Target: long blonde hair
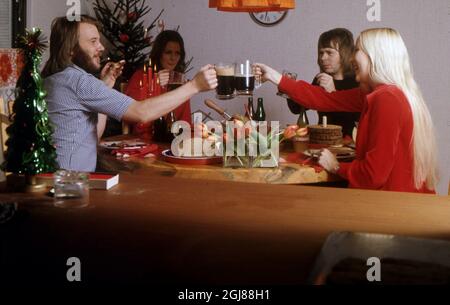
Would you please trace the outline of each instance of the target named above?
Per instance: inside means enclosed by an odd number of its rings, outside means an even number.
[[[388,28],[377,28],[365,30],[361,33],[357,41],[358,47],[369,57],[371,65],[369,76],[372,81],[376,84],[388,84],[395,85],[401,89],[407,98],[411,108],[413,117],[413,133],[412,142],[413,146],[414,176],[415,188],[420,189],[425,181],[427,189],[434,190],[438,180],[437,157],[437,147],[434,128],[430,113],[422,94],[417,84],[414,79],[407,49],[401,36],[396,30]]]

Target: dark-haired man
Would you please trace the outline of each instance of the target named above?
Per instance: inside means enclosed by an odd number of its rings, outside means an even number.
[[[348,30],[343,28],[336,28],[321,34],[318,43],[318,57],[317,62],[320,68],[320,73],[313,79],[313,84],[321,87],[328,92],[351,89],[358,87],[354,74],[351,61],[354,50],[354,42],[352,33]],[[327,123],[338,125],[343,127],[343,135],[351,138],[353,129],[360,116],[360,113],[346,112],[318,112],[319,118],[319,124],[321,124],[323,116],[327,116]],[[288,104],[291,111],[295,114],[299,114],[302,106],[292,101],[288,100]]]

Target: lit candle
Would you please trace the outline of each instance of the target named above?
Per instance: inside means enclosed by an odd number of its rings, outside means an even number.
[[[153,76],[152,91],[156,92],[157,88],[157,80],[158,78],[156,65],[154,65],[153,68]]]
[[[145,28],[144,33],[144,39],[147,38],[147,32],[148,32],[147,28]]]
[[[145,63],[143,69],[142,83],[143,87],[145,87],[147,90],[147,92],[149,88],[148,87],[148,80],[147,67]]]
[[[161,94],[161,88],[160,84],[159,77],[155,77],[156,79],[156,85],[155,89],[156,93],[155,95],[157,95],[157,96]]]
[[[140,101],[145,99],[146,97],[146,91],[143,85],[143,84],[142,80],[140,80],[139,85],[139,99]]]
[[[149,60],[148,69],[148,86],[150,93],[151,94],[153,90],[153,85],[152,87],[153,82],[152,67],[151,63],[151,59]]]
[[[323,120],[322,118],[323,124],[323,128],[326,128],[327,126],[327,116],[323,116]]]

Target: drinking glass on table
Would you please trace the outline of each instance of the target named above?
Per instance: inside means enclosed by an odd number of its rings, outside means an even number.
[[[282,75],[295,80],[297,79],[297,73],[291,72],[287,70],[283,70],[282,73]],[[277,95],[282,97],[284,98],[288,98],[290,97],[286,94],[279,91],[278,90]]]
[[[67,170],[57,170],[54,174],[54,204],[56,207],[69,208],[79,208],[86,207],[89,203],[89,174],[84,172],[73,171]]]

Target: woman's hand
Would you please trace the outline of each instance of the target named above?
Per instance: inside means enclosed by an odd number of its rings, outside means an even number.
[[[113,88],[116,81],[118,77],[122,74],[123,68],[125,64],[125,60],[122,60],[116,63],[114,62],[108,62],[104,67],[101,72],[100,77],[101,79],[108,87]]]
[[[337,159],[334,154],[329,151],[328,149],[321,150],[321,154],[319,158],[318,163],[329,172],[335,174],[336,174],[339,169],[339,163]]]
[[[262,82],[264,82],[268,80],[278,86],[280,82],[282,77],[281,73],[280,73],[272,68],[264,64],[259,63],[255,63],[254,65],[255,71],[255,75],[257,76],[261,76],[262,78]]]
[[[328,92],[330,93],[336,91],[335,84],[334,86],[334,81],[333,77],[326,73],[319,73],[316,77],[316,81],[319,86],[323,88]]]
[[[213,65],[208,64],[200,69],[200,71],[195,75],[193,80],[191,81],[199,92],[211,90],[216,88],[218,83],[217,78],[216,72]]]
[[[170,76],[170,70],[166,69],[164,69],[158,72],[159,81],[161,86],[164,87],[168,84]]]

